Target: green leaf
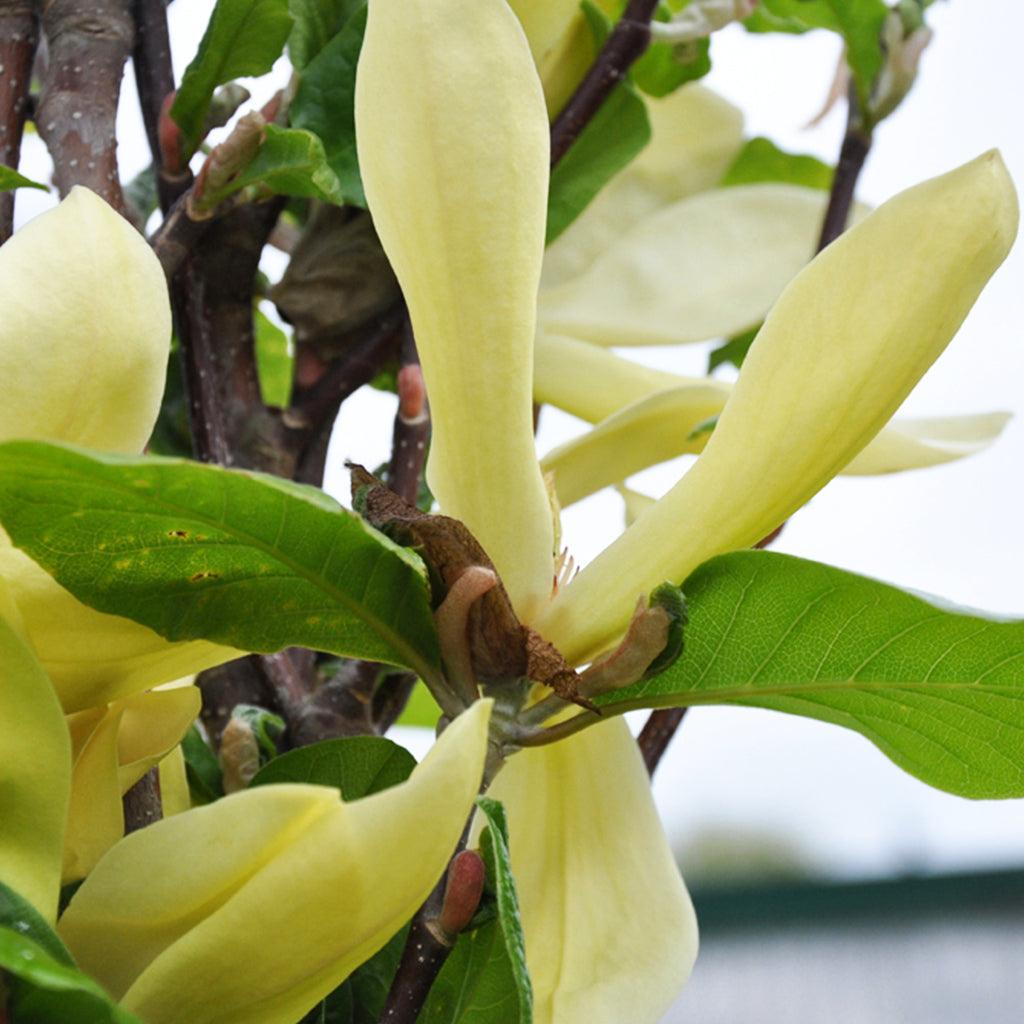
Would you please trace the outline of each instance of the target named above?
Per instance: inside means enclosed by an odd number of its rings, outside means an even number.
[[[546,241],[549,245],[573,222],[611,178],[629,164],[651,139],[651,130],[646,108],[642,100],[628,83],[622,83],[615,89],[552,172],[550,184]]]
[[[882,583],[821,564],[767,552],[749,551],[716,557],[694,572],[683,586],[690,617],[685,655],[662,675],[597,699],[596,703],[620,711],[632,708],[716,704],[759,706],[843,725],[863,734],[904,770],[936,788],[972,798],[1024,797],[1024,622],[995,621],[974,613],[955,611]]]
[[[760,324],[733,337],[723,344],[709,353],[708,373],[712,372],[720,365],[731,364],[738,368],[742,366],[744,360],[760,329]]]
[[[353,6],[354,11],[342,30],[327,43],[304,71],[289,113],[291,125],[311,131],[321,139],[329,165],[339,181],[344,201],[365,208],[366,204],[356,153],[354,99],[356,67],[365,30],[367,10],[364,2]]]
[[[268,762],[278,756],[277,740],[284,734],[286,726],[282,717],[258,705],[239,703],[232,709],[231,718],[240,720],[248,728],[256,742],[261,764]]]
[[[0,446],[0,519],[13,540],[78,598],[101,610],[143,623],[170,640],[206,639],[262,654],[297,646],[408,667],[422,677],[437,678],[439,658],[424,567],[416,555],[398,546],[318,490],[271,477],[180,460],[99,455],[41,442],[10,442]]]
[[[264,404],[284,409],[290,405],[294,371],[294,359],[291,353],[288,335],[270,320],[257,305],[254,309],[254,326],[256,357],[261,395]]]
[[[194,152],[200,142],[207,113],[216,87],[238,77],[257,76],[267,73],[281,54],[293,26],[287,0],[218,0],[195,57],[186,69],[170,112],[185,136],[188,156]]]
[[[197,727],[193,725],[185,735],[181,744],[186,767],[186,772],[190,788],[194,797],[198,797],[203,802],[208,803],[224,796],[222,771],[216,755],[201,735]]]
[[[322,142],[315,134],[305,130],[266,124],[264,139],[254,159],[237,175],[231,179],[230,186],[219,199],[248,187],[256,187],[260,193],[270,195],[286,195],[318,199],[339,204],[345,201],[340,182],[328,163]]]
[[[824,28],[838,33],[843,37],[847,51],[847,62],[853,75],[861,110],[869,112],[871,92],[876,78],[884,63],[881,39],[882,29],[889,11],[885,0],[762,0],[767,13],[788,23],[802,23],[808,28]],[[787,27],[782,31],[793,31]]]
[[[141,1024],[137,1018],[116,1006],[98,984],[62,959],[58,959],[39,943],[11,927],[0,926],[0,971],[9,974],[7,984],[10,991],[8,1005],[12,1021],[22,1024]]]
[[[834,170],[831,166],[811,155],[789,153],[776,146],[769,138],[755,137],[747,142],[721,181],[721,187],[755,183],[776,182],[792,184],[827,191],[831,188]]]
[[[341,29],[356,10],[365,4],[365,0],[289,0],[289,7],[294,23],[288,42],[289,55],[296,70],[303,71]]]
[[[261,768],[252,780],[250,786],[288,782],[316,784],[338,788],[346,801],[356,800],[406,781],[417,763],[408,751],[389,740],[379,737],[357,736],[322,741],[280,755]]]
[[[0,927],[8,929],[33,941],[53,959],[67,966],[74,966],[74,961],[62,941],[30,902],[0,880]]]
[[[532,1024],[532,988],[526,965],[524,941],[514,881],[511,870],[507,822],[503,806],[497,801],[482,797],[476,802],[489,823],[481,835],[482,852],[487,868],[488,888],[496,902],[497,916],[478,927],[462,934],[434,984],[419,1020],[421,1024]]]
[[[0,163],[0,191],[7,191],[22,187],[25,187],[49,191],[49,186],[35,181],[22,175],[16,170]]]
[[[710,40],[706,38],[678,45],[666,42],[654,42],[633,66],[630,77],[642,91],[651,96],[659,98],[667,96],[686,83],[697,80],[708,74],[711,68],[710,52]]]

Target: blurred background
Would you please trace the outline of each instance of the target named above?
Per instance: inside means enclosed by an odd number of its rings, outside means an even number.
[[[711,1024],[847,1024],[1009,1024],[1022,1018],[1024,999],[1024,802],[971,802],[931,790],[897,769],[862,737],[835,727],[757,709],[697,708],[689,714],[658,770],[654,795],[701,917],[703,946],[694,977],[666,1021]],[[904,412],[922,416],[1007,410],[1018,415],[992,450],[960,462],[895,477],[836,479],[789,523],[774,549],[827,562],[978,608],[1024,617],[1024,244],[1019,243],[948,350],[907,402]],[[928,10],[935,37],[924,56],[918,83],[897,113],[879,127],[858,196],[872,204],[997,145],[1020,188],[1024,186],[1024,131],[1018,106],[1024,93],[1024,8],[1013,0],[948,0]],[[735,26],[714,36],[712,73],[705,81],[745,111],[748,135],[767,135],[785,149],[836,161],[846,116],[841,104],[812,129],[804,127],[821,109],[840,55],[838,39],[823,31],[803,36],[751,36]],[[344,458],[375,466],[388,458],[395,397],[365,388],[344,406],[332,446],[330,488],[341,499],[347,494]],[[606,491],[565,512],[565,538],[578,563],[590,559],[622,529],[622,502]],[[212,7],[210,0],[178,0],[169,8],[175,63],[179,76],[196,48]],[[127,178],[149,162],[129,67],[122,96],[121,164]],[[633,357],[685,373],[704,373],[707,346],[629,350]],[[544,409],[538,439],[542,453],[582,431],[584,425],[553,409]],[[660,495],[686,467],[672,462],[641,474],[634,482],[645,491]],[[26,138],[22,170],[48,181],[50,165],[38,136]],[[19,222],[56,200],[28,190],[19,195]],[[419,753],[429,744],[429,736],[409,729],[397,738]],[[250,84],[258,106],[276,85],[265,79]],[[283,255],[270,254],[265,268],[273,280],[283,271]]]

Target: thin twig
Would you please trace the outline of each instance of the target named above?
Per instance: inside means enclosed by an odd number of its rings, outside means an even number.
[[[37,127],[54,160],[56,184],[63,196],[75,185],[89,186],[119,212],[126,212],[117,163],[116,117],[123,69],[134,43],[134,25],[130,0],[52,0],[42,5],[42,22],[49,48],[49,62],[37,113]]]
[[[631,66],[643,55],[651,41],[650,23],[657,8],[658,0],[630,0],[623,14],[612,30],[596,60],[575,92],[553,123],[551,133],[551,165],[555,166],[570,148],[613,90],[625,77]]]
[[[159,821],[162,817],[162,806],[159,782],[158,768],[154,768],[149,771],[125,793],[122,799],[126,835]]]
[[[661,758],[675,734],[687,711],[686,707],[655,710],[650,714],[637,739],[639,747],[649,774],[652,778]]]
[[[855,92],[851,89],[849,96],[847,124],[830,192],[829,201],[823,221],[817,249],[818,253],[841,235],[846,228],[853,203],[857,183],[872,144],[872,136],[861,124]]]
[[[38,41],[38,23],[31,0],[0,0],[0,78],[0,163],[13,168],[18,167],[23,130],[28,108],[32,68]],[[0,245],[13,233],[14,190],[0,194]]]

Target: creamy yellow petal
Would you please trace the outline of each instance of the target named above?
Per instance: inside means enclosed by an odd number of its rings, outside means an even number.
[[[994,412],[985,414],[942,417],[895,419],[858,455],[843,470],[843,474],[862,475],[876,475],[941,464],[979,453],[989,447],[1000,435],[1013,416],[1009,413]]]
[[[63,441],[104,450],[138,453],[146,443],[156,419],[164,387],[171,332],[168,292],[161,266],[143,236],[93,192],[76,187],[58,207],[35,218],[0,248],[0,375],[5,395],[0,407],[0,439],[25,438]]]
[[[47,675],[8,619],[15,617],[0,579],[0,766],[0,879],[26,899],[49,921],[55,921],[60,882],[63,841],[71,773],[70,743],[61,709]]]
[[[557,447],[542,459],[542,468],[554,483],[557,499],[563,508],[648,467],[682,455],[701,453],[710,438],[714,418],[722,412],[731,391],[731,385],[709,379],[697,384],[686,384],[661,390],[628,405],[599,422],[592,430]],[[973,455],[987,448],[999,435],[1011,417],[1004,413],[918,419],[892,420],[842,472],[854,475],[877,475],[936,465]]]
[[[645,98],[653,137],[637,158],[608,184],[580,216],[546,251],[542,280],[543,288],[553,287],[581,274],[604,252],[615,247],[639,221],[660,208],[717,185],[743,146],[743,117],[740,110],[704,86],[695,83],[685,86],[664,99]]]
[[[784,288],[813,255],[827,198],[823,191],[771,183],[740,186],[702,193],[656,211],[622,235],[580,276],[541,292],[538,315],[541,326],[547,333],[563,334],[605,345],[639,345],[685,343],[729,336],[759,324]]]
[[[625,526],[630,526],[656,502],[655,498],[620,484],[616,488],[623,501]]]
[[[1014,187],[998,154],[993,151],[951,172],[899,194],[827,248],[786,289],[749,352],[739,380],[702,456],[674,489],[590,565],[552,603],[537,627],[573,661],[590,656],[614,640],[628,621],[637,597],[666,579],[679,582],[708,557],[750,545],[779,525],[847,464],[874,437],[953,336],[991,275],[1004,259],[1016,234],[1018,211]]]
[[[577,0],[509,0],[509,5],[521,22],[542,82],[549,112],[553,115],[560,110],[588,69],[595,55],[594,37],[583,17]]]
[[[133,696],[117,703],[123,710],[117,748],[118,757],[120,790],[123,794],[150,769],[155,766],[178,745],[198,715],[201,707],[201,695],[197,687],[191,686],[158,690]]]
[[[279,1024],[297,1019],[386,941],[411,916],[439,878],[459,838],[479,786],[486,748],[490,701],[482,701],[454,722],[406,783],[359,801],[343,804],[336,790],[318,786],[280,785],[247,790],[165,820],[124,839],[99,864],[76,895],[61,922],[60,931],[79,964],[148,1024]],[[289,941],[270,944],[262,922]]]
[[[241,652],[203,641],[170,643],[143,626],[126,619],[101,613],[81,604],[17,548],[13,548],[0,529],[0,577],[6,580],[23,619],[26,636],[51,678],[66,712],[73,712],[100,705],[241,656]]]
[[[534,991],[535,1024],[656,1024],[688,977],[697,952],[697,929],[693,910],[652,801],[649,778],[624,720],[614,719],[550,746],[514,754],[492,785],[491,794],[504,802],[509,815],[512,860],[523,917],[528,962]]]
[[[434,426],[427,476],[444,512],[465,521],[493,559],[519,613],[524,617],[550,594],[552,579],[553,518],[534,450],[532,424],[532,356],[537,292],[545,231],[549,144],[543,96],[522,29],[504,0],[373,0],[359,66],[356,93],[357,138],[362,175],[375,225],[398,277],[408,304],[429,393]]]
[[[559,503],[563,508],[652,465],[689,453],[696,454],[702,450],[708,438],[707,432],[693,433],[711,418],[720,413],[728,397],[728,391],[709,380],[706,384],[663,390],[628,406],[603,421],[583,435],[554,449],[542,461],[542,469],[551,475]]]
[[[627,406],[660,391],[684,385],[700,386],[710,382],[705,377],[687,377],[648,367],[620,356],[593,344],[566,337],[541,333],[536,344],[534,395],[536,402],[553,405],[589,422],[599,422]],[[718,387],[721,382],[710,381]]]
[[[64,849],[62,881],[68,883],[83,878],[107,851],[118,842],[124,832],[122,792],[119,782],[117,745],[122,709],[118,704],[110,708],[81,712],[69,717],[69,728],[75,742],[71,795]]]
[[[163,817],[167,818],[189,810],[191,806],[191,797],[183,751],[179,743],[159,764],[159,782]]]

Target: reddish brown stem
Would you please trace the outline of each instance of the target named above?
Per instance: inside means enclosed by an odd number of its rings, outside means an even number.
[[[63,196],[75,185],[86,185],[122,213],[126,212],[117,164],[116,117],[123,68],[135,42],[131,0],[51,0],[43,5],[42,22],[49,48],[49,62],[37,113],[37,125],[54,161],[56,183]]]
[[[688,708],[663,709],[652,712],[637,739],[638,744],[649,774],[652,777],[662,757],[683,719]]]
[[[153,768],[128,790],[123,797],[123,809],[126,835],[159,821],[162,816],[162,808],[158,769]]]
[[[551,133],[551,165],[555,166],[570,148],[613,90],[625,77],[630,68],[645,52],[651,40],[650,24],[659,0],[630,0],[623,14],[611,32],[596,60],[566,105],[553,122]]]
[[[27,110],[32,68],[38,41],[38,24],[31,0],[0,0],[0,78],[0,163],[13,168],[18,166],[23,131]],[[13,216],[15,192],[0,193],[0,245],[9,238],[13,230]]]

